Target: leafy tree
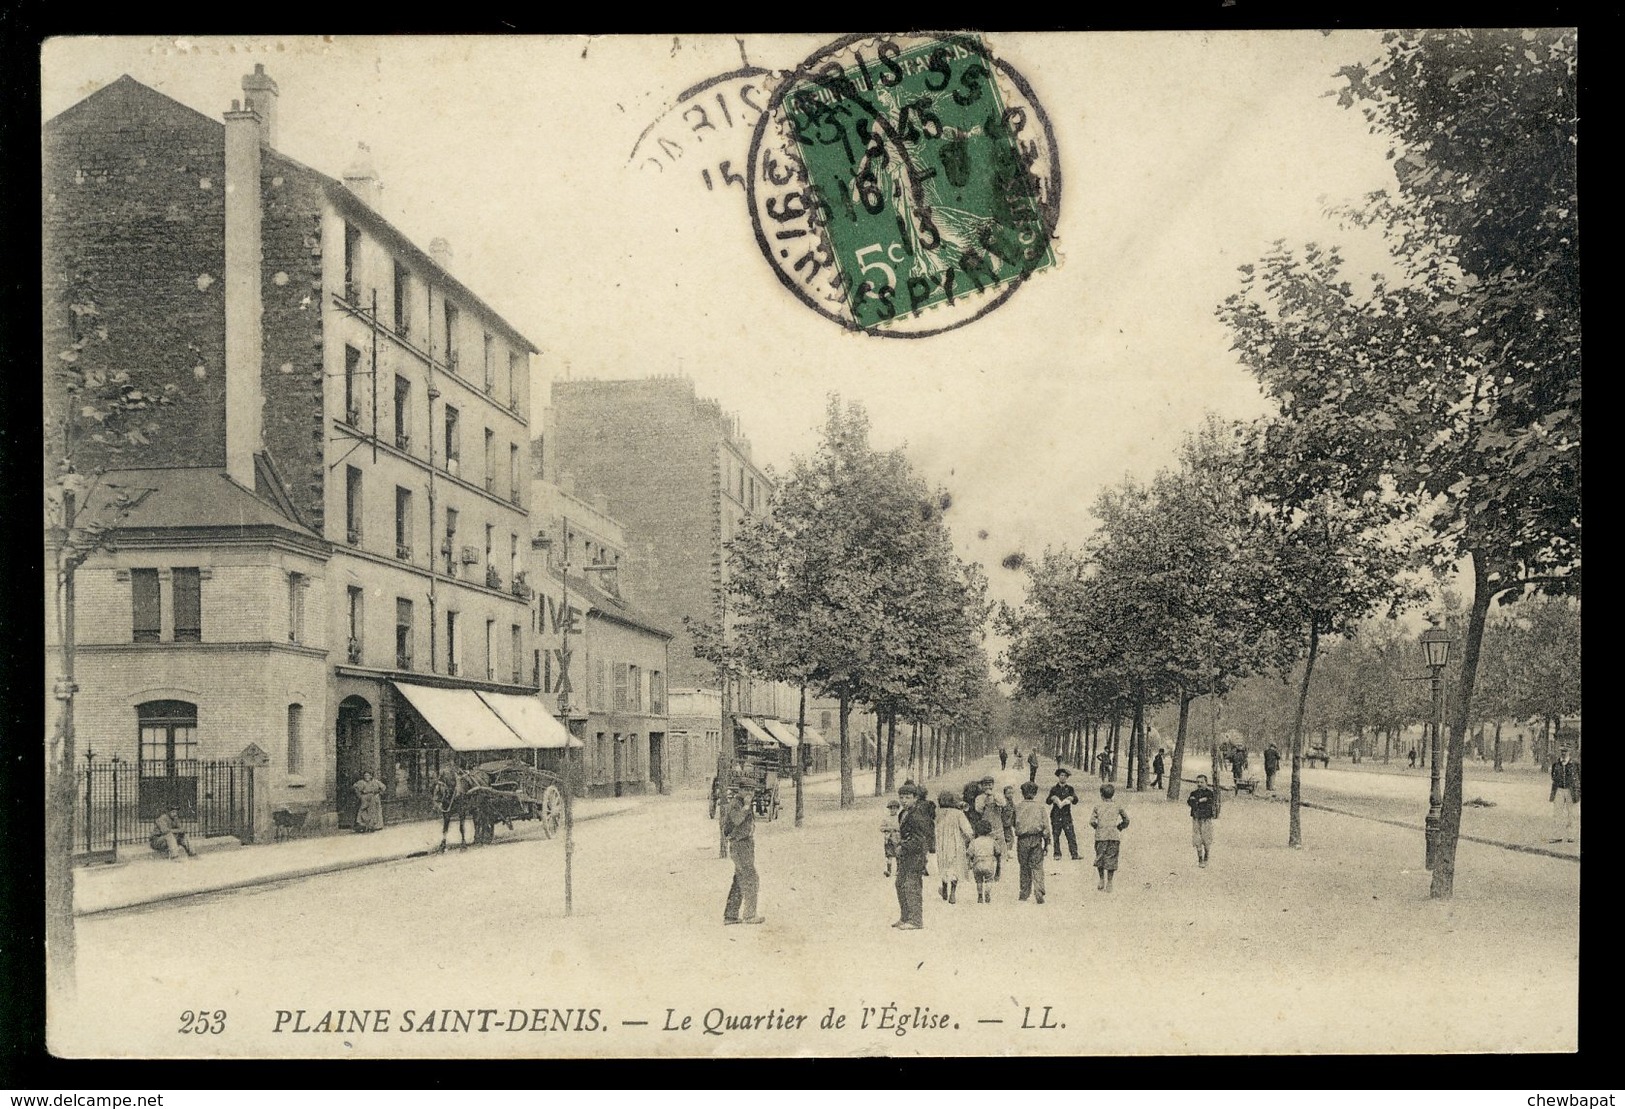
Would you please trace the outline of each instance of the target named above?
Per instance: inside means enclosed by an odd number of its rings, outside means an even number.
[[[1431,889],[1433,897],[1451,896],[1461,809],[1461,761],[1487,615],[1495,598],[1512,591],[1578,592],[1580,584],[1580,404],[1576,40],[1572,30],[1467,31],[1387,33],[1381,59],[1342,70],[1341,103],[1362,109],[1374,130],[1392,138],[1398,194],[1373,196],[1349,215],[1386,231],[1400,271],[1397,279],[1374,275],[1369,291],[1357,291],[1343,277],[1337,254],[1309,247],[1301,257],[1279,245],[1257,268],[1243,267],[1243,286],[1219,311],[1235,333],[1236,349],[1281,406],[1286,426],[1338,486],[1376,491],[1386,487],[1431,498],[1431,524],[1453,556],[1470,564],[1473,583],[1450,733],[1441,841]]]

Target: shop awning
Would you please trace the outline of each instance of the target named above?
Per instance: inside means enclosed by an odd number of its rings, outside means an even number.
[[[500,751],[539,746],[525,738],[494,711],[471,689],[447,689],[394,681],[395,687],[453,750],[464,752]]]
[[[549,713],[538,697],[477,691],[475,695],[525,741],[524,746],[542,749],[561,749],[567,746],[579,748],[584,746],[582,741],[570,735],[563,723]]]
[[[768,732],[755,719],[745,716],[737,716],[736,720],[750,735],[760,742],[767,744],[777,744],[781,741]]]
[[[797,746],[797,725],[769,718],[764,718],[759,722],[785,746],[793,747]],[[808,746],[828,746],[809,725],[804,732]]]
[[[823,734],[817,729],[810,724],[804,729],[809,746],[831,747],[833,746]]]

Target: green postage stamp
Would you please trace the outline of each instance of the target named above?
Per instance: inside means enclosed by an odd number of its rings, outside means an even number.
[[[998,307],[1029,277],[1059,264],[1053,235],[1060,198],[1060,175],[1050,123],[1025,80],[972,35],[852,36],[816,53],[781,85],[759,124],[752,151],[751,210],[758,244],[784,284],[813,309],[850,329],[883,335],[921,337],[964,325]]]

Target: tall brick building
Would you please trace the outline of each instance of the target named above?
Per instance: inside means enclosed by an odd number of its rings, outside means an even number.
[[[270,754],[275,797],[348,822],[356,805],[348,785],[369,768],[386,782],[387,806],[413,808],[448,749],[440,722],[453,704],[496,730],[501,696],[535,696],[532,590],[526,579],[530,361],[537,347],[453,276],[443,242],[421,250],[376,211],[379,186],[364,149],[339,181],[300,164],[276,150],[277,85],[258,65],[219,122],[124,76],[47,122],[44,135],[44,332],[48,352],[74,344],[89,317],[105,330],[100,341],[81,343],[81,367],[126,372],[134,387],[174,397],[142,444],[129,445],[119,463],[148,468],[156,485],[226,490],[206,524],[227,530],[190,534],[184,573],[136,546],[96,558],[83,569],[85,604],[108,610],[85,624],[80,729],[103,753],[134,752],[148,701],[185,706],[196,751],[209,757],[234,756],[249,736]],[[309,595],[298,637],[272,635],[264,650],[320,660],[320,682],[300,671],[300,729],[264,706],[293,692],[221,699],[212,692],[247,687],[274,674],[243,643],[264,643]],[[149,638],[107,612],[141,607],[149,569],[183,584],[202,612],[178,646],[172,619]],[[232,512],[286,538],[262,546],[258,572],[292,584],[277,589],[223,572],[242,544],[230,529]],[[97,671],[101,657],[165,673],[161,698]],[[186,528],[186,501],[170,496],[162,526]],[[46,406],[62,404],[47,379]],[[249,607],[258,620],[232,618]]]

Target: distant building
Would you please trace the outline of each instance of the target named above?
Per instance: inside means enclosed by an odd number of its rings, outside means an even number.
[[[243,746],[242,716],[300,720],[268,748],[277,799],[348,825],[357,805],[350,786],[365,769],[379,773],[393,814],[423,810],[429,778],[454,752],[446,731],[464,748],[512,732],[491,707],[499,698],[536,696],[527,521],[530,357],[538,348],[450,273],[450,249],[440,240],[421,250],[377,212],[380,185],[364,148],[340,181],[299,164],[276,150],[278,86],[258,65],[221,123],[124,76],[47,122],[44,137],[45,336],[48,350],[82,339],[89,304],[106,341],[84,343],[79,365],[127,370],[135,387],[174,396],[145,443],[125,450],[130,465],[190,470],[182,482],[218,495],[197,505],[262,521],[250,549],[222,539],[220,515],[190,521],[171,481],[153,479],[165,543],[195,525],[185,549],[127,546],[97,563],[127,593],[121,600],[99,581],[84,594],[85,627],[110,636],[142,604],[149,570],[159,572],[159,638],[126,643],[129,664],[166,675],[152,695],[177,720],[190,711],[196,750],[225,757]],[[144,703],[126,703],[136,694],[81,682],[86,745],[133,758],[146,735]],[[202,627],[188,644],[169,611],[179,583],[203,604]],[[271,652],[266,689],[220,702],[256,651]],[[290,655],[281,624],[301,597],[305,623]],[[234,563],[253,551],[264,560],[252,581]],[[244,653],[244,637],[274,633],[275,644]],[[68,402],[47,383],[47,406]]]

